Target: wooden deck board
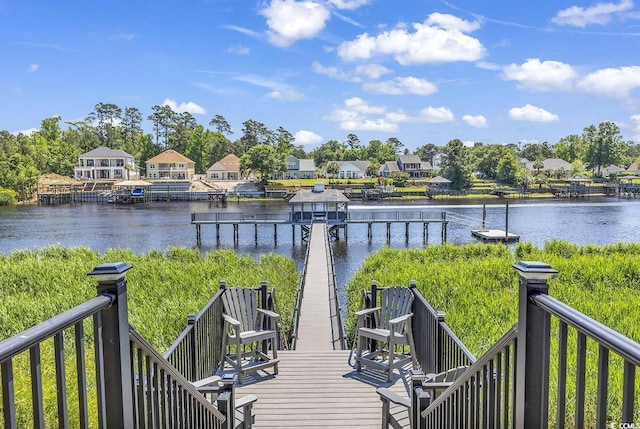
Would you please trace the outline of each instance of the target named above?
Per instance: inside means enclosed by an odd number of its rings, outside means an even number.
[[[246,383],[238,387],[237,395],[255,394],[259,400],[253,405],[256,418],[255,428],[267,428],[271,427],[288,428],[303,427],[380,428],[382,404],[376,392],[376,386],[390,387],[399,394],[407,396],[407,377],[396,373],[392,384],[386,382],[385,374],[379,371],[364,369],[360,374],[348,363],[350,351],[280,351],[279,355],[280,361],[278,376],[252,377],[248,374]]]

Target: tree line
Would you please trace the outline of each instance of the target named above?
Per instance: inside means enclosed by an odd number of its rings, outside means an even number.
[[[242,169],[256,171],[262,177],[286,170],[285,157],[292,155],[300,159],[313,158],[317,167],[335,168],[332,161],[371,160],[370,172],[373,177],[385,161],[395,160],[399,154],[414,154],[431,163],[440,158],[440,174],[453,181],[453,188],[460,189],[470,186],[472,173],[514,185],[532,181],[520,167],[517,156],[521,156],[537,162],[544,158],[558,157],[593,175],[599,175],[601,168],[611,164],[627,166],[640,156],[639,146],[623,139],[617,126],[612,121],[586,127],[581,135],[571,135],[563,138],[555,144],[529,144],[486,145],[479,142],[468,148],[459,140],[451,140],[444,147],[428,143],[411,152],[395,137],[362,143],[356,134],[348,134],[344,141],[330,140],[309,152],[305,152],[303,146],[295,144],[295,136],[283,127],[272,130],[262,123],[252,119],[243,122],[239,138],[232,140],[233,130],[223,115],[215,115],[205,128],[188,112],[179,113],[164,105],[153,106],[147,118],[135,107],[122,107],[111,103],[98,103],[84,120],[63,123],[59,116],[42,119],[40,129],[30,134],[13,134],[6,130],[0,131],[0,188],[22,200],[32,197],[40,174],[53,173],[72,177],[80,155],[101,146],[125,151],[133,156],[144,172],[145,161],[168,149],[176,150],[195,162],[197,174],[202,174],[215,162],[232,153],[240,157]],[[146,133],[142,127],[145,120],[150,122],[152,132]]]

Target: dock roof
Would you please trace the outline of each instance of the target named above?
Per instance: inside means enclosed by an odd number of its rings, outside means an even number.
[[[350,201],[343,193],[335,189],[326,189],[322,192],[314,192],[311,190],[304,189],[299,191],[296,195],[289,200],[289,204],[304,203],[341,203]]]

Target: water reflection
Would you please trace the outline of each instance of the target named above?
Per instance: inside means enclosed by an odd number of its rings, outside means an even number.
[[[190,224],[190,213],[202,211],[242,211],[255,213],[289,211],[288,204],[261,201],[239,202],[231,201],[225,207],[205,202],[165,202],[131,205],[87,204],[68,206],[36,206],[0,207],[0,252],[9,253],[17,249],[43,247],[52,244],[67,246],[84,246],[102,252],[111,247],[128,248],[140,254],[155,249],[165,250],[170,247],[196,248],[196,228]],[[523,241],[529,241],[540,246],[547,240],[557,238],[580,244],[601,244],[640,241],[640,201],[604,198],[585,200],[512,200],[508,209],[509,231],[521,235]],[[220,244],[216,240],[215,226],[204,225],[202,229],[202,252],[225,247],[258,258],[260,254],[275,252],[295,259],[301,268],[307,246],[300,242],[300,229],[296,227],[294,243],[291,225],[278,226],[276,242],[272,225],[258,225],[257,240],[254,225],[239,225],[239,242],[234,245],[232,225],[223,225],[220,229]],[[410,224],[409,237],[405,239],[405,223],[391,225],[391,240],[387,243],[386,224],[374,224],[372,240],[368,241],[366,225],[349,225],[348,240],[334,242],[337,281],[340,285],[349,279],[368,254],[386,245],[399,248],[424,246],[422,224]],[[445,201],[435,201],[352,204],[349,210],[444,210],[478,219],[482,218],[482,201]],[[506,209],[505,203],[494,200],[485,208],[488,228],[505,229]],[[449,224],[447,235],[448,242],[460,244],[474,241],[468,226]],[[428,244],[439,244],[441,240],[441,228],[439,224],[430,224],[429,229]]]

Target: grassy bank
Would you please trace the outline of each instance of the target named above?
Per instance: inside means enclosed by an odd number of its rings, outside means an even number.
[[[173,248],[164,252],[152,251],[140,256],[128,250],[110,249],[102,255],[86,248],[68,248],[52,246],[40,249],[16,251],[9,255],[0,255],[0,277],[3,281],[0,287],[0,339],[5,339],[95,296],[97,282],[86,274],[96,266],[108,262],[125,261],[134,267],[127,272],[129,313],[130,323],[162,353],[167,349],[186,325],[186,314],[198,312],[218,290],[219,280],[226,280],[229,286],[258,286],[261,280],[267,280],[270,288],[275,288],[286,336],[292,324],[293,310],[299,278],[294,261],[280,255],[272,254],[263,255],[258,262],[250,256],[238,256],[230,250],[213,251],[204,256],[197,250]]]
[[[464,246],[446,245],[416,249],[396,250],[387,248],[370,255],[347,286],[349,315],[346,322],[349,332],[353,334],[355,323],[354,313],[360,306],[360,290],[368,287],[371,280],[378,280],[381,286],[396,285],[408,285],[411,279],[415,279],[420,292],[435,309],[447,311],[446,322],[475,356],[480,356],[509,328],[517,321],[518,275],[511,265],[521,260],[544,261],[560,272],[550,281],[549,292],[552,296],[636,341],[640,341],[640,307],[638,303],[638,292],[640,288],[640,244],[620,244],[604,246],[579,246],[560,241],[550,241],[542,249],[525,242],[519,244],[514,252],[504,245],[469,244]],[[608,413],[612,418],[621,412],[622,363],[620,359],[612,358],[610,363]],[[586,421],[595,424],[595,375],[597,371],[597,345],[589,341],[587,364],[587,403],[591,405]],[[572,368],[575,364],[575,335],[569,337],[569,363]],[[552,333],[552,347],[551,364],[553,369],[557,359],[556,333]],[[556,373],[551,371],[551,403],[555,405]],[[636,377],[636,404],[640,399],[640,379]],[[573,409],[572,397],[570,393],[568,409]],[[568,391],[575,393],[573,385],[569,384]],[[557,332],[557,323],[553,323],[552,330]]]

